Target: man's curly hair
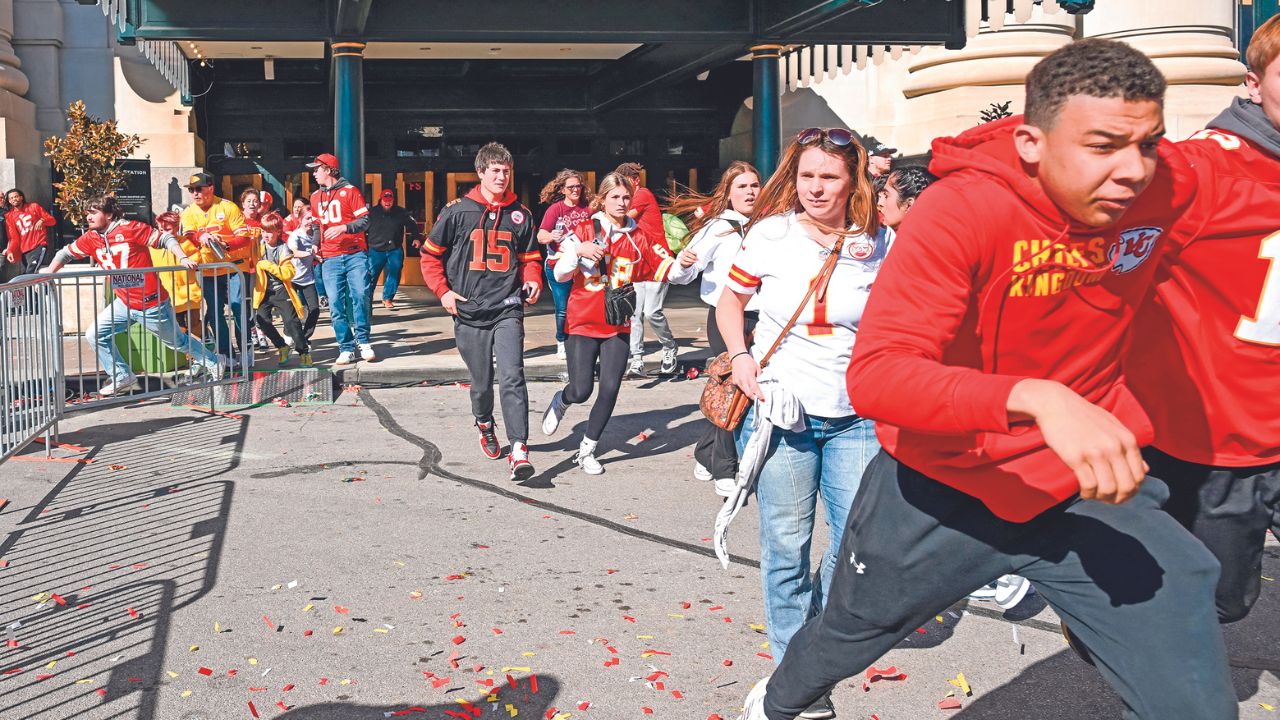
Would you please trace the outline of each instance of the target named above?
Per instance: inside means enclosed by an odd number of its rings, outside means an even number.
[[[1071,43],[1043,58],[1031,71],[1026,83],[1025,121],[1029,124],[1047,130],[1053,127],[1063,107],[1071,96],[1078,95],[1100,98],[1121,98],[1129,102],[1148,100],[1163,103],[1167,83],[1163,75],[1146,55],[1124,42],[1094,38]]]

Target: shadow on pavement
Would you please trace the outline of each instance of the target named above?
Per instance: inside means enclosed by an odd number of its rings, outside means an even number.
[[[405,717],[412,718],[474,718],[483,715],[487,717],[528,717],[532,719],[552,718],[562,713],[580,715],[576,706],[556,708],[554,703],[560,691],[560,684],[554,677],[536,676],[536,686],[531,677],[513,678],[507,682],[498,676],[494,680],[494,691],[488,695],[459,697],[447,704],[419,704],[408,702],[391,705],[364,705],[352,703],[326,703],[295,708],[274,716],[278,720],[352,720],[360,718]]]
[[[92,464],[76,464],[0,544],[0,554],[7,562],[0,591],[0,617],[6,618],[6,641],[17,642],[0,651],[0,718],[120,718],[151,720],[157,716],[156,691],[162,680],[172,614],[207,594],[215,586],[234,484],[213,479],[237,466],[249,420],[175,413],[170,419],[90,426],[69,439],[88,448]]]

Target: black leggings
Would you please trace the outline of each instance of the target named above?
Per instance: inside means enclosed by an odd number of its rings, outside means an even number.
[[[734,478],[738,473],[738,457],[734,433],[720,428],[708,422],[706,431],[695,446],[694,454],[697,462],[711,472],[714,478]],[[728,349],[721,334],[715,319],[715,307],[710,307],[707,318],[708,340],[712,358]],[[744,333],[750,347],[749,341],[758,320],[758,313],[754,311],[744,312]]]
[[[568,404],[578,404],[586,402],[592,394],[598,359],[599,363],[599,394],[590,412],[585,438],[595,441],[599,440],[613,412],[618,396],[630,353],[630,343],[629,334],[622,334],[607,338],[596,338],[571,334],[565,340],[569,381],[562,393],[562,400]]]

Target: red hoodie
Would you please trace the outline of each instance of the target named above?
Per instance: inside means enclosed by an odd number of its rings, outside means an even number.
[[[1191,199],[1195,179],[1173,144],[1161,142],[1158,175],[1120,221],[1106,228],[1085,227],[1067,217],[1023,171],[1011,140],[1021,116],[976,128],[958,137],[934,140],[931,170],[942,179],[929,188],[902,225],[864,313],[847,376],[849,395],[859,414],[875,420],[883,448],[905,465],[982,501],[997,517],[1023,523],[1079,492],[1074,474],[1047,445],[1034,423],[1010,423],[1005,404],[1014,385],[1026,377],[1056,380],[1117,417],[1145,445],[1153,438],[1149,419],[1122,381],[1121,356],[1137,308],[1151,286],[1164,234]]]

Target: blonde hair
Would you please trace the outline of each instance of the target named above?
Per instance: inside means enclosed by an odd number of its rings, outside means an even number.
[[[597,192],[590,205],[591,210],[594,212],[602,211],[604,199],[608,193],[621,186],[625,188],[630,194],[634,195],[635,187],[633,183],[626,177],[616,172],[610,172],[601,181]]]
[[[798,166],[801,155],[809,149],[817,149],[841,161],[849,174],[853,187],[846,205],[846,227],[830,228],[818,224],[825,231],[847,236],[851,234],[873,234],[879,230],[878,212],[876,206],[876,192],[867,171],[868,157],[865,148],[855,139],[846,146],[834,145],[824,133],[820,142],[802,145],[794,138],[783,154],[778,168],[758,196],[747,230],[763,219],[792,211],[803,212],[797,190]]]

